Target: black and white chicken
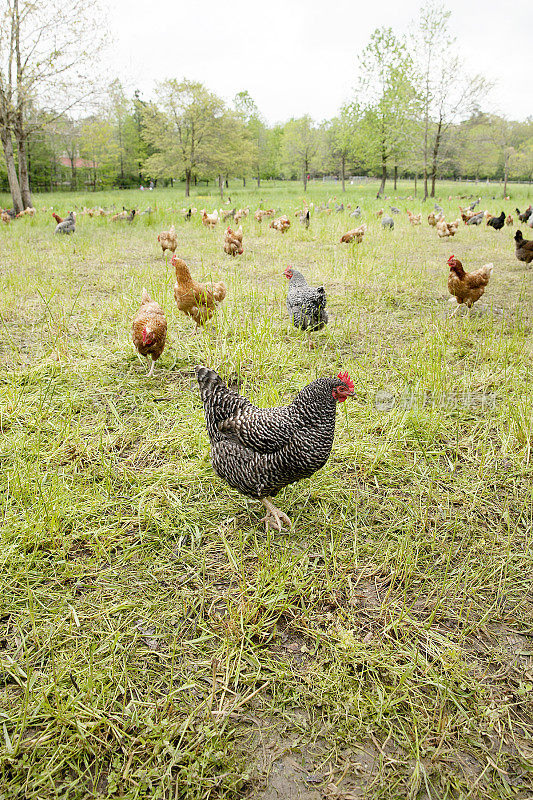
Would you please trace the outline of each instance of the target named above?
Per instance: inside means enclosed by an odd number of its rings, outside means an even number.
[[[54,231],[55,234],[70,234],[75,232],[75,215],[73,211],[70,211],[68,215],[62,222],[58,223]]]
[[[287,309],[296,328],[310,332],[322,329],[328,321],[328,315],[326,311],[326,295],[323,285],[316,288],[308,285],[303,275],[291,267],[287,267],[283,273],[289,280],[289,286],[287,296]],[[311,346],[309,337],[309,347]]]
[[[214,370],[197,366],[196,370],[211,448],[211,461],[217,475],[242,494],[260,500],[266,508],[265,529],[270,525],[280,531],[284,523],[290,526],[291,522],[288,516],[274,505],[272,498],[285,486],[311,476],[325,464],[330,455],[334,438],[337,403],[343,402],[353,394],[354,384],[347,373],[340,373],[337,378],[319,378],[302,389],[288,406],[264,409],[256,407],[248,400],[230,389]]]

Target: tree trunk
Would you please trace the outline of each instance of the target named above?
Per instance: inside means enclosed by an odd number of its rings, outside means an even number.
[[[223,199],[223,187],[224,189],[223,179],[221,175],[219,175],[218,179],[219,183],[219,187],[220,195],[221,199]]]
[[[77,187],[77,183],[76,160],[76,155],[74,154],[71,156],[69,156],[71,164],[71,191],[76,191]]]
[[[243,177],[243,188],[247,187],[246,186],[246,179],[247,178]]]
[[[191,172],[190,170],[186,170],[186,182],[185,193],[185,197],[189,197],[190,195],[190,186]],[[195,175],[195,177],[195,186],[197,179]]]
[[[23,209],[22,197],[18,180],[14,156],[11,136],[10,132],[4,126],[0,130],[0,136],[2,143],[5,158],[8,181],[13,204],[13,208],[16,213],[20,213]]]
[[[225,179],[225,187],[228,188],[229,188],[229,182],[227,176]]]
[[[16,122],[15,130],[15,134],[17,142],[19,175],[19,184],[24,208],[29,208],[33,207],[29,181],[29,177],[27,160],[26,139],[26,133],[23,127],[23,121],[20,115]]]
[[[431,176],[431,198],[435,198],[435,191],[437,171],[438,157],[441,139],[442,129],[442,119],[440,118],[438,123],[433,151],[432,161]]]
[[[382,194],[383,194],[386,183],[387,177],[387,166],[385,160],[382,164],[382,169],[381,182],[380,187],[377,194],[377,199],[381,198]]]
[[[397,189],[397,181],[398,171],[398,167],[396,164],[394,167],[394,191],[398,190]]]
[[[346,159],[345,155],[342,155],[341,160],[341,172],[342,190],[343,194],[346,190],[345,189],[345,167]]]
[[[414,181],[414,195],[416,198],[417,194],[417,175],[415,172]]]
[[[503,193],[502,198],[503,196],[504,200],[507,195],[507,187],[509,172],[509,156],[506,156],[504,162],[504,182]]]
[[[260,176],[258,172],[257,179],[257,187],[260,188]]]

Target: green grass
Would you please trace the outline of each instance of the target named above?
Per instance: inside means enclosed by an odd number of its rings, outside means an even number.
[[[177,213],[185,204],[181,191],[37,197],[35,205],[66,212],[74,205],[156,206],[158,211],[126,225],[80,215],[74,237],[55,238],[49,211],[1,227],[1,418],[0,798],[265,798],[464,798],[531,798],[533,789],[533,482],[533,274],[514,257],[514,229],[461,228],[454,240],[440,240],[425,220],[431,204],[397,198],[377,204],[374,185],[349,186],[344,202],[361,205],[369,228],[362,245],[339,245],[340,236],[354,224],[347,214],[314,215],[308,232],[292,216],[302,201],[301,186],[282,184],[247,190],[231,186],[232,206],[270,204],[290,214],[294,224],[285,236],[245,219],[243,256],[234,260],[222,252],[222,224],[213,232]],[[323,471],[278,495],[279,506],[295,521],[290,533],[264,532],[261,507],[234,492],[214,476],[193,367],[201,363],[215,368],[260,406],[283,404],[314,377],[347,370],[355,380],[356,397],[339,410],[333,453]],[[224,279],[229,294],[214,323],[203,336],[191,336],[193,325],[177,311],[172,295],[173,273],[157,245],[156,234],[173,222],[179,234],[179,252],[197,278]],[[330,324],[313,338],[315,349],[287,322],[283,270],[289,262],[327,289]],[[164,307],[169,325],[168,345],[150,381],[130,342],[130,324],[144,285]],[[478,313],[450,318],[446,261],[453,252],[469,270],[492,260],[495,271]],[[491,200],[498,187],[484,187],[483,206],[495,213],[528,203],[527,187],[511,187],[512,201]],[[457,217],[457,194],[477,193],[473,186],[441,185],[440,196],[449,220]],[[374,211],[393,202],[402,209],[393,232],[382,231]],[[316,203],[341,191],[339,186],[311,184],[307,198]],[[205,194],[191,198],[196,208],[220,206],[219,197]],[[404,209],[424,212],[424,225],[412,229]],[[380,392],[393,397],[392,409],[380,407]],[[401,184],[400,198],[413,190]]]

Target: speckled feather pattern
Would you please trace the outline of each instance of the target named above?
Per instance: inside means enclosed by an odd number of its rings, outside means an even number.
[[[294,270],[289,282],[287,298],[287,308],[295,326],[303,330],[320,330],[328,322],[328,316],[326,310],[326,295],[323,287],[314,288],[308,285],[304,277],[300,272]]]
[[[266,409],[257,408],[245,398],[228,388],[216,372],[199,366],[197,375],[211,447],[212,463],[216,473],[231,486],[243,494],[255,498],[274,496],[285,486],[310,476],[325,464],[331,452],[335,430],[336,402],[331,392],[342,383],[339,379],[321,378],[306,386],[288,406]]]

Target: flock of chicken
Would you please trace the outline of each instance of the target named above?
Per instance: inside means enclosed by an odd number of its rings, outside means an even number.
[[[276,507],[272,499],[285,486],[310,476],[324,465],[329,457],[333,443],[337,403],[343,402],[354,393],[354,385],[348,373],[341,373],[335,378],[319,378],[300,391],[288,406],[268,409],[258,408],[228,387],[216,372],[205,367],[197,367],[196,372],[210,441],[213,467],[221,478],[244,495],[260,500],[266,509],[264,524],[280,530],[291,522],[287,515]],[[185,261],[177,257],[178,237],[174,226],[156,237],[164,255],[170,250],[176,277],[174,296],[179,310],[194,321],[196,333],[206,324],[227,294],[224,282],[200,283],[193,278]],[[287,309],[294,325],[309,335],[308,343],[311,348],[310,333],[327,325],[326,294],[323,286],[311,287],[301,273],[288,266],[283,273],[288,280]],[[132,338],[138,353],[148,360],[150,377],[165,347],[167,323],[163,309],[143,288],[140,308],[132,322]],[[448,290],[457,303],[456,311],[464,304],[469,310],[483,294],[490,280],[493,264],[488,264],[468,274],[458,259],[452,256],[448,260]],[[235,229],[225,228],[223,250],[232,257],[244,253],[241,220],[250,213],[248,208],[223,213],[201,211],[203,225],[214,229],[221,218],[226,222],[231,218],[239,226]],[[503,211],[497,218],[475,210],[478,201],[460,214],[466,225],[479,224],[484,217],[496,231],[511,223]],[[447,224],[441,207],[436,204],[428,219],[429,226],[436,227],[439,236],[454,236],[460,224],[460,219]],[[274,216],[269,226],[283,234],[291,227],[288,215],[276,217],[273,209],[258,209],[254,215],[257,222]],[[533,241],[524,240],[521,231],[515,233],[516,258],[529,265],[533,260]],[[72,234],[75,230],[75,214],[71,212],[64,220],[54,213],[57,225],[55,233]],[[342,235],[341,243],[361,242],[368,228],[364,224]],[[311,205],[296,212],[300,222],[309,228]],[[394,229],[394,219],[381,209],[378,213],[384,228]],[[533,227],[532,206],[522,213],[517,209],[520,221]],[[124,210],[111,219],[132,222],[136,212]],[[406,211],[413,226],[422,224],[422,215]],[[190,220],[196,209],[182,209],[185,219]],[[331,213],[331,208],[318,207],[316,213]],[[358,205],[350,215],[357,218],[362,212]],[[400,213],[398,208],[390,207],[393,214]],[[335,211],[344,211],[344,206],[338,206]]]
[[[274,503],[272,498],[284,487],[311,475],[325,464],[331,452],[335,427],[336,405],[353,395],[353,383],[347,373],[339,373],[336,379],[321,378],[306,386],[287,407],[260,409],[228,387],[215,371],[199,366],[196,371],[211,446],[212,464],[219,477],[243,494],[261,501],[266,509],[264,524],[280,530],[291,521]],[[175,255],[179,242],[174,226],[158,235],[158,242],[164,254],[170,250],[176,274],[174,296],[179,309],[196,323],[196,332],[209,320],[226,295],[226,287],[222,282],[206,285],[195,281],[184,261]],[[308,334],[311,348],[310,333],[327,325],[326,294],[323,286],[311,287],[300,272],[288,266],[283,273],[288,280],[287,309],[294,325]],[[133,340],[138,352],[152,362],[148,374],[152,375],[155,363],[163,351],[167,327],[163,309],[143,290],[141,307],[133,322]],[[451,255],[449,259],[448,290],[457,303],[456,312],[464,303],[469,311],[484,293],[491,276],[494,264],[488,264],[471,273],[465,271],[460,260]],[[225,230],[223,250],[232,257],[243,253],[243,232],[240,224],[236,231],[229,227]],[[524,240],[518,230],[515,236],[517,258],[530,263],[533,258],[533,242]],[[361,241],[368,227],[363,225],[344,234],[340,242]],[[449,235],[461,223],[446,223],[440,211],[429,215],[429,225],[448,225]],[[272,221],[270,226],[283,233],[290,227],[290,219],[284,215]],[[210,215],[202,210],[202,223],[213,229],[219,221],[218,211]],[[226,215],[225,222],[231,217],[239,222],[249,212],[235,209]],[[309,227],[310,209],[306,207],[296,213],[302,223]],[[254,216],[258,223],[275,212],[258,209]],[[407,211],[409,220],[413,226],[421,223],[422,215]],[[495,218],[492,227],[502,228],[505,215]],[[522,216],[521,221],[528,221],[531,216],[531,206]],[[186,216],[189,220],[193,212],[190,208]],[[468,220],[473,218],[461,210]]]

